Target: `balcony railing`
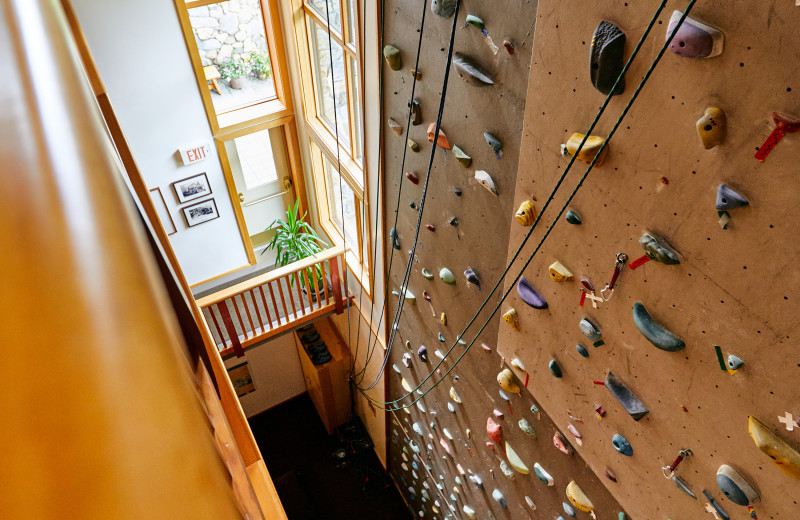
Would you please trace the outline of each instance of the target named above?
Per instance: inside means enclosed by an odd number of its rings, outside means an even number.
[[[346,303],[344,277],[344,247],[337,246],[307,258],[245,281],[223,290],[197,300],[205,318],[217,347],[223,357],[233,354],[241,356],[246,348],[330,312],[342,313]],[[324,283],[313,284],[313,271],[321,272]]]

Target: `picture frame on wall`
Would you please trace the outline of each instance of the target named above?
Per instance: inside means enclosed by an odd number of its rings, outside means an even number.
[[[182,209],[188,227],[192,227],[220,217],[214,199],[211,198],[186,207]]]
[[[211,194],[212,192],[206,173],[204,172],[175,182],[171,184],[174,189],[179,205]]]
[[[176,233],[177,229],[171,215],[170,214],[162,193],[159,187],[148,190],[151,194],[151,199],[167,235],[171,235]]]

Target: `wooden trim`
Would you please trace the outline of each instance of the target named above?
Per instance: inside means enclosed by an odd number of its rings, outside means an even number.
[[[250,267],[251,264],[245,264],[240,266],[202,281],[193,284],[189,286],[192,289],[231,274],[245,268]]]
[[[234,180],[229,158],[225,144],[225,140],[215,137],[215,141],[226,184],[227,190],[233,209],[238,228],[247,256],[249,265],[255,265],[257,261],[252,243],[249,236],[243,212]]]
[[[296,120],[293,117],[291,121],[284,126],[284,136],[288,145],[289,155],[290,169],[292,173],[292,179],[295,195],[299,200],[299,212],[302,214],[307,214],[309,210],[308,199],[306,190],[305,177],[302,165],[302,160],[299,141],[296,124]]]

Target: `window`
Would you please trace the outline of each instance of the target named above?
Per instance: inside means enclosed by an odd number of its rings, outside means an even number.
[[[345,241],[351,250],[348,256],[348,265],[366,287],[369,273],[370,249],[367,216],[364,200],[366,189],[364,166],[363,98],[362,53],[360,38],[359,0],[292,0],[295,16],[295,35],[300,55],[305,125],[309,135],[318,214],[322,228],[335,243]]]

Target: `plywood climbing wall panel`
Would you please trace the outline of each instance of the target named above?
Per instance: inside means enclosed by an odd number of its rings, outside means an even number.
[[[721,464],[729,464],[753,485],[763,500],[754,506],[758,518],[797,519],[800,482],[784,474],[748,436],[748,414],[757,417],[795,449],[800,449],[800,427],[790,432],[778,416],[800,416],[800,350],[796,347],[798,282],[796,229],[800,224],[795,202],[800,185],[796,165],[800,137],[787,134],[762,164],[753,157],[773,128],[772,110],[800,116],[797,25],[800,8],[788,1],[698,1],[691,15],[724,31],[723,54],[709,59],[689,59],[667,52],[612,141],[604,164],[594,169],[569,207],[581,215],[581,225],[568,225],[563,216],[524,275],[549,303],[547,310],[532,310],[513,291],[503,309],[514,307],[520,312],[521,332],[502,326],[496,343],[505,358],[520,357],[530,371],[530,391],[562,431],[571,423],[579,428],[585,442],[576,449],[633,519],[713,518],[701,490],[707,489],[731,518],[748,518],[748,510],[723,497],[714,477]],[[628,35],[624,58],[628,58],[659,2],[540,0],[514,207],[534,195],[538,211],[568,163],[559,150],[573,132],[584,133],[604,98],[589,82],[589,55],[593,30],[602,19],[614,23]],[[628,263],[645,254],[637,241],[646,230],[662,237],[680,254],[680,265],[668,265],[651,261],[632,271],[626,264],[610,301],[580,306],[581,277],[591,280],[598,293],[611,279],[617,253],[628,253]],[[625,93],[614,98],[594,134],[605,138],[664,40],[672,9],[682,9],[687,2],[670,1],[627,76]],[[685,341],[685,349],[673,353],[656,348],[637,330],[632,313],[634,302],[642,302],[655,320]],[[727,134],[722,145],[705,150],[694,125],[708,107],[720,107],[727,115]],[[635,422],[602,384],[610,370],[650,409],[645,417]],[[748,198],[749,206],[729,210],[728,229],[721,228],[714,200],[721,182]],[[588,165],[577,161],[531,241],[536,244]],[[684,494],[661,472],[685,447],[693,452],[676,470],[699,499]],[[732,375],[721,369],[714,346],[745,361],[742,368]],[[604,344],[595,348],[577,326],[587,316],[599,326]],[[548,266],[557,259],[575,275],[574,281],[556,283],[548,277]],[[613,434],[620,433],[632,444],[633,457],[622,456],[611,447]],[[528,229],[513,224],[509,244],[509,259]],[[555,358],[564,375],[555,379],[547,365]],[[618,477],[616,483],[601,477],[608,468]],[[597,405],[608,411],[602,421],[595,418]],[[576,343],[585,346],[590,357],[579,356]],[[526,260],[534,250],[530,244],[522,255]]]

